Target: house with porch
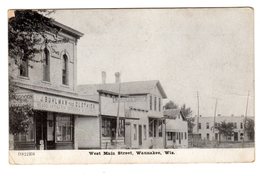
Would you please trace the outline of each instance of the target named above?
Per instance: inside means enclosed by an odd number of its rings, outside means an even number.
[[[167,109],[165,110],[164,111],[165,124],[166,128],[165,131],[166,135],[165,146],[167,148],[188,148],[188,124],[181,111],[179,110],[181,109]]]

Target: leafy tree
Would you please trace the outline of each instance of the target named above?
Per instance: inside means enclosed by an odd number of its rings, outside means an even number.
[[[19,64],[20,60],[28,60],[36,62],[39,62],[39,60],[35,60],[34,56],[38,53],[42,52],[39,46],[44,45],[57,43],[62,42],[67,42],[69,39],[57,39],[57,36],[60,30],[57,26],[54,25],[54,20],[42,14],[49,14],[50,12],[46,10],[14,10],[14,17],[9,18],[8,23],[9,54],[9,58],[13,59],[15,64]],[[53,37],[48,37],[46,31],[50,32],[55,35],[51,36]]]
[[[223,135],[226,137],[226,141],[227,139],[227,138],[232,136],[234,132],[234,124],[230,122],[227,123],[224,121],[220,123],[216,123],[215,127],[218,131],[220,136]]]
[[[167,109],[177,109],[178,107],[178,105],[174,103],[174,102],[170,100],[170,101],[165,104],[164,108]]]
[[[181,107],[181,109],[180,109],[184,117],[187,118],[192,114],[192,111],[190,107],[186,107],[186,106],[184,103]]]
[[[36,55],[42,52],[41,46],[47,45],[54,49],[53,46],[58,43],[67,42],[68,40],[67,38],[59,39],[57,38],[60,28],[54,25],[54,19],[46,17],[54,11],[42,10],[15,10],[14,15],[8,19],[8,33],[9,67],[9,129],[9,133],[12,134],[23,133],[27,132],[27,130],[31,122],[29,118],[33,116],[33,109],[28,105],[13,105],[12,102],[20,98],[16,96],[18,88],[14,81],[14,77],[13,73],[21,67],[22,61],[28,61],[29,67],[33,68],[33,63],[38,62],[42,62],[41,60],[37,59]],[[47,35],[47,31],[54,35]]]
[[[188,124],[188,133],[192,133],[193,129],[195,125],[194,120],[195,122],[195,119],[190,117],[192,115],[192,111],[190,107],[186,107],[186,104],[183,104],[181,107],[181,112],[185,119],[187,120]]]
[[[249,137],[250,140],[254,140],[255,126],[254,120],[250,119],[247,118],[245,122],[245,132],[246,132],[248,137]]]
[[[191,117],[190,118],[186,118],[186,119],[188,123],[188,133],[191,133],[189,134],[193,133],[193,129],[195,125],[194,120],[195,122],[195,119]]]
[[[34,113],[32,107],[28,105],[24,105],[20,106],[13,106],[9,107],[9,133],[15,135],[21,133],[27,133],[29,127],[32,122],[31,120],[33,116]]]

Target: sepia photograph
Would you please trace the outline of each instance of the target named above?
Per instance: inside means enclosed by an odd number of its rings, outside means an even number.
[[[142,163],[231,162],[253,162],[255,158],[255,115],[254,10],[250,7],[217,7],[213,8],[149,8],[65,9],[8,9],[8,16],[9,128],[9,163],[14,164],[67,163]],[[205,151],[210,157],[205,157]],[[54,158],[52,162],[50,155]]]

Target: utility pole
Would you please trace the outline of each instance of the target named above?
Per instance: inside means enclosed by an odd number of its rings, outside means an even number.
[[[216,97],[215,107],[214,114],[213,127],[213,140],[215,137],[215,128],[216,118],[217,104],[218,99]]]
[[[116,144],[116,148],[118,148],[118,144],[119,130],[119,122],[120,106],[121,90],[121,86],[120,73],[119,72],[115,73],[115,74],[118,80],[117,84],[118,83],[119,90],[118,88],[119,92],[118,90],[118,105],[117,112],[116,127],[116,140],[115,138]]]
[[[244,123],[243,136],[242,147],[244,147],[244,141],[246,129],[247,113],[248,109],[249,92],[248,90],[247,100],[246,105],[246,109],[245,114]]]
[[[197,114],[198,112],[197,117],[197,135],[199,132],[199,115],[200,117],[199,110],[199,94],[197,90],[197,99],[198,107]]]

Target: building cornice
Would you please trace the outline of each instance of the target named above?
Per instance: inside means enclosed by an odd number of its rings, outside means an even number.
[[[69,91],[71,92],[67,91],[59,90],[51,88],[38,86],[34,85],[26,84],[19,82],[14,82],[17,87],[29,90],[35,92],[51,94],[52,95],[56,95],[64,97],[71,98],[75,99],[88,101],[96,103],[98,103],[98,101],[93,99],[88,98],[83,95],[79,95],[77,92]]]

